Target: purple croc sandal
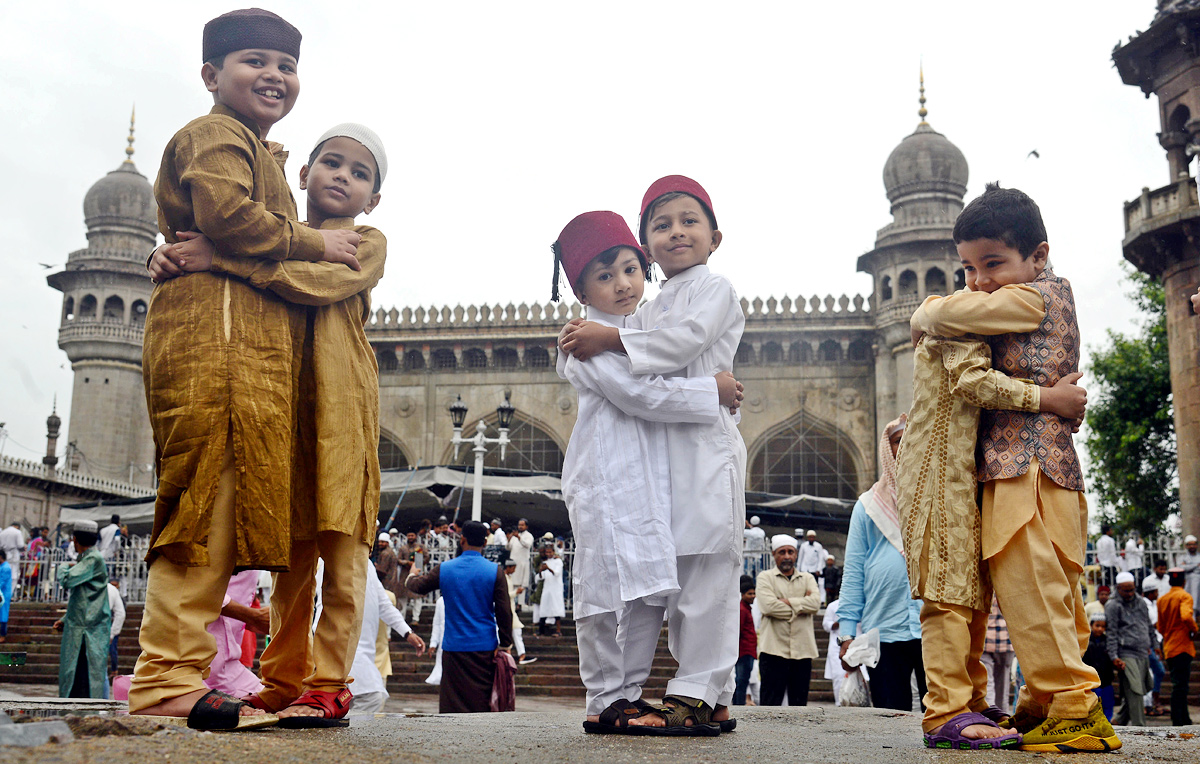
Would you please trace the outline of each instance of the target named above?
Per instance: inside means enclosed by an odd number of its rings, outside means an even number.
[[[1013,732],[1000,737],[987,739],[973,739],[962,736],[962,730],[969,726],[978,724],[991,726],[999,728],[997,724],[981,713],[967,712],[956,716],[944,724],[937,733],[925,733],[924,740],[926,747],[942,749],[983,750],[1016,748],[1022,744],[1021,733]]]

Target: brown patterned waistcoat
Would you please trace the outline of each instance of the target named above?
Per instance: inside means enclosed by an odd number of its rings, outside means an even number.
[[[1074,447],[1070,423],[1054,414],[999,410],[984,410],[980,425],[982,458],[980,462],[979,480],[984,482],[1021,476],[1028,471],[1030,459],[1036,457],[1042,471],[1057,484],[1069,490],[1082,491],[1084,487],[1080,465]],[[1041,386],[1052,386],[1065,376],[1078,370],[1080,351],[1080,337],[1072,291],[1068,280],[1057,277],[1047,268],[1031,285],[1042,294],[1046,308],[1046,316],[1036,331],[1028,333],[999,335],[990,339],[993,358],[993,368],[1015,378],[1028,379]]]

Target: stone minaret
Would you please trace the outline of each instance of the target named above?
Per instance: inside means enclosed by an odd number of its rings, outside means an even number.
[[[858,257],[857,270],[870,273],[874,279],[873,307],[876,327],[876,430],[912,405],[913,355],[908,319],[928,295],[944,295],[962,286],[961,269],[952,238],[953,225],[962,208],[969,171],[964,155],[957,147],[928,124],[922,70],[920,78],[919,125],[892,152],[884,166],[883,178],[894,221],[879,230],[874,249]]]
[[[69,254],[65,269],[46,278],[50,286],[64,294],[58,343],[72,363],[74,382],[68,433],[73,462],[83,474],[152,486],[153,443],[147,415],[141,368],[143,324],[153,286],[144,267],[146,258],[155,245],[157,233],[156,210],[151,184],[137,169],[132,160],[134,123],[132,115],[126,157],[119,167],[95,183],[86,194],[83,204],[88,246]]]
[[[61,423],[61,419],[56,412],[56,401],[51,415],[47,419],[47,443],[46,454],[42,460],[48,471],[54,471],[58,462],[57,451],[57,442],[59,435]]]
[[[1156,136],[1167,157],[1168,184],[1155,190],[1143,188],[1139,197],[1124,206],[1125,237],[1122,243],[1125,258],[1142,271],[1160,279],[1165,287],[1168,337],[1182,524],[1184,533],[1200,534],[1200,319],[1192,309],[1189,297],[1196,293],[1200,279],[1200,206],[1196,184],[1189,174],[1190,158],[1200,152],[1200,0],[1159,0],[1157,13],[1149,28],[1113,50],[1113,59],[1124,84],[1139,86],[1147,98],[1156,94],[1161,130]]]

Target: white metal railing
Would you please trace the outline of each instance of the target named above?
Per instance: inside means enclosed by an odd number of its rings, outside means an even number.
[[[13,568],[13,602],[24,602],[63,603],[69,594],[58,584],[57,575],[62,566],[73,563],[77,558],[72,548],[53,546],[42,548],[36,556],[24,552],[20,561]],[[144,604],[146,587],[147,567],[144,559],[148,543],[148,537],[132,537],[122,540],[120,545],[106,562],[110,579],[115,578],[119,580],[123,599],[128,603]]]
[[[1162,534],[1157,536],[1144,538],[1144,547],[1141,551],[1142,560],[1140,568],[1142,578],[1153,573],[1153,566],[1156,560],[1166,561],[1168,569],[1179,565],[1181,557],[1186,554],[1181,537],[1176,534]],[[1099,562],[1094,540],[1089,542],[1085,554],[1085,575],[1089,584],[1109,583],[1104,580],[1104,573]],[[1124,556],[1126,548],[1119,533],[1116,537],[1120,566],[1119,570],[1123,571],[1128,569],[1129,560]],[[1141,581],[1136,582],[1140,588]]]
[[[74,554],[61,547],[47,547],[36,557],[24,555],[13,571],[13,602],[63,603],[67,598],[67,593],[57,582],[57,572],[61,566],[74,561]],[[149,541],[148,535],[123,539],[108,561],[109,577],[119,579],[122,597],[127,604],[144,604],[148,571],[145,557]],[[573,611],[573,594],[572,573],[575,545],[573,539],[567,539],[559,550],[559,556],[563,561],[563,583],[566,610]],[[458,548],[456,542],[447,548],[437,549],[422,554],[414,569],[418,573],[427,572],[433,565],[440,564],[458,556]],[[743,553],[743,573],[753,576],[774,564],[770,551]],[[518,601],[525,608],[532,604],[531,595],[535,591],[538,555],[536,549],[531,556],[530,572],[525,594]],[[484,556],[497,561],[504,553],[504,547],[485,547]],[[423,601],[432,608],[437,596],[436,592],[424,596]]]

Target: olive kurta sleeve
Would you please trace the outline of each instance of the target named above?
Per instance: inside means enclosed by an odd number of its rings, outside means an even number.
[[[1040,389],[1028,381],[1014,379],[992,369],[989,345],[977,339],[940,339],[927,336],[920,341],[914,355],[914,398],[897,463],[897,499],[912,596],[986,611],[990,606],[991,594],[981,556],[981,516],[976,502],[975,451],[981,408],[1003,408],[1037,412],[1040,404]]]
[[[341,263],[288,261],[280,262],[256,260],[227,256],[219,252],[213,258],[211,270],[233,276],[246,281],[256,288],[270,291],[289,302],[313,306],[325,306],[363,294],[364,309],[369,310],[369,291],[377,285],[383,274],[386,255],[386,239],[380,231],[367,226],[354,226],[351,218],[343,218],[325,222],[324,229],[351,228],[363,236],[356,253],[362,270],[355,271]]]
[[[929,334],[952,337],[973,334],[988,336],[1036,331],[1046,316],[1045,302],[1041,293],[1032,287],[1022,284],[1006,285],[992,293],[963,290],[944,297],[934,296],[926,299],[911,318],[911,327]]]

